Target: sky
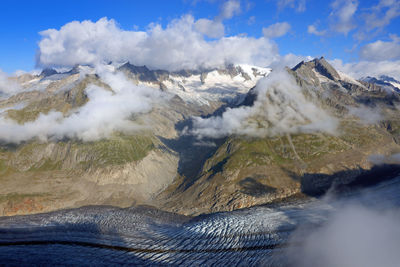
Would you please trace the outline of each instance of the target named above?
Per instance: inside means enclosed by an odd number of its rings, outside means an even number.
[[[3,0],[1,4],[0,19],[0,70],[10,74],[18,70],[30,71],[35,69],[54,66],[61,67],[70,67],[76,64],[93,64],[101,60],[121,61],[128,60],[137,65],[147,65],[152,68],[175,69],[183,68],[212,67],[227,63],[245,63],[269,66],[280,64],[292,65],[304,58],[324,56],[333,62],[335,66],[356,76],[375,75],[386,73],[399,78],[400,60],[400,0],[332,0],[328,1],[308,0],[220,0],[118,1],[86,0],[56,1],[17,1]]]

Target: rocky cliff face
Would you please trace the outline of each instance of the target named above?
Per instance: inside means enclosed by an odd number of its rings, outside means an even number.
[[[321,132],[278,135],[261,138],[241,136],[229,136],[207,160],[198,176],[189,182],[185,179],[176,181],[161,196],[160,205],[172,211],[188,214],[195,214],[237,209],[281,200],[291,196],[299,197],[321,195],[331,188],[356,183],[376,165],[369,157],[374,154],[389,155],[400,152],[398,140],[400,123],[398,113],[399,95],[389,93],[377,84],[362,83],[336,71],[322,58],[307,62],[302,62],[288,72],[293,76],[305,95],[339,119],[337,133],[332,135]],[[258,97],[251,91],[243,104],[250,107]],[[368,120],[377,113],[381,113],[378,121]],[[354,111],[360,111],[364,116]],[[382,174],[376,174],[377,179]]]
[[[1,139],[0,156],[0,215],[26,214],[87,205],[108,204],[126,207],[136,204],[148,204],[164,209],[186,214],[195,214],[234,209],[277,201],[290,197],[302,197],[321,194],[333,186],[352,184],[362,174],[374,167],[369,155],[375,154],[390,155],[400,152],[399,140],[400,126],[398,106],[400,96],[394,91],[389,93],[381,84],[370,81],[357,81],[337,71],[322,57],[309,62],[302,62],[288,72],[301,90],[301,95],[339,121],[336,133],[293,131],[287,132],[266,130],[264,136],[251,136],[234,132],[224,136],[199,138],[194,132],[192,116],[211,118],[222,116],[225,111],[245,107],[252,108],[255,104],[260,109],[251,116],[251,125],[269,128],[274,121],[263,105],[280,107],[283,102],[302,116],[293,116],[306,124],[313,119],[286,98],[291,95],[280,94],[278,88],[271,88],[263,97],[254,87],[257,81],[270,74],[270,69],[241,65],[229,65],[225,69],[171,72],[149,69],[144,66],[135,66],[127,63],[117,68],[109,65],[107,71],[116,74],[111,78],[88,66],[77,66],[69,72],[60,73],[53,70],[45,70],[39,76],[25,75],[16,78],[22,88],[19,93],[5,97],[0,102],[1,124],[23,130],[5,139]],[[109,98],[120,93],[113,79],[120,74],[127,78],[129,84],[143,86],[145,99],[158,98],[160,93],[162,100],[139,112],[132,112],[132,103],[119,102],[123,109],[132,113],[110,134],[87,140],[77,134],[61,135],[56,128],[50,135],[33,128],[36,122],[57,114],[53,124],[84,113],[98,95],[106,94],[96,105],[106,105]],[[39,133],[26,139],[24,129],[34,129]],[[125,124],[133,123],[135,127],[126,130]],[[98,129],[110,127],[108,121]],[[123,97],[135,99],[136,95],[127,95]],[[92,93],[94,85],[97,95]],[[73,129],[75,124],[67,124]]]

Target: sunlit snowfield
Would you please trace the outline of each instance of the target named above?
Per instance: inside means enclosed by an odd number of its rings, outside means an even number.
[[[8,265],[110,265],[114,264],[167,265],[203,265],[284,266],[288,265],[303,266],[398,266],[400,258],[397,251],[400,246],[399,214],[400,200],[400,177],[388,182],[339,197],[329,196],[322,199],[270,206],[262,206],[230,212],[225,212],[195,217],[185,217],[145,207],[122,209],[111,207],[88,207],[45,214],[0,218],[0,263]]]

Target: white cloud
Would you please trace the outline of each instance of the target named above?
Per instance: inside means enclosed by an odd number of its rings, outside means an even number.
[[[225,27],[223,23],[224,20],[232,18],[234,15],[238,15],[241,11],[240,2],[235,0],[229,0],[224,3],[221,7],[220,13],[212,20],[202,18],[197,20],[194,25],[196,30],[201,33],[211,38],[222,38],[225,34]]]
[[[306,0],[278,0],[277,2],[278,10],[280,11],[286,8],[287,7],[296,9],[297,12],[304,12],[306,9]]]
[[[392,20],[400,15],[400,2],[397,0],[380,0],[378,4],[369,9],[364,15],[364,19],[366,26],[369,31],[373,30],[377,28],[382,28],[390,24],[391,20]]]
[[[148,127],[148,125],[140,125],[130,120],[132,114],[139,114],[149,112],[155,104],[167,98],[158,90],[135,85],[130,81],[121,73],[112,73],[101,67],[98,67],[97,72],[102,80],[113,88],[114,92],[109,91],[94,85],[90,85],[85,89],[89,99],[88,103],[64,117],[62,113],[53,111],[45,115],[41,114],[37,120],[23,124],[18,124],[14,121],[1,117],[0,120],[0,140],[12,143],[17,143],[35,138],[45,141],[49,139],[54,140],[64,139],[64,137],[80,139],[84,141],[93,141],[108,137],[115,131],[130,133],[134,131]]]
[[[153,69],[161,69],[172,70],[206,68],[220,67],[230,63],[244,63],[262,66],[266,66],[279,58],[277,45],[266,38],[256,38],[241,36],[224,37],[217,40],[207,41],[202,33],[196,30],[196,22],[192,16],[187,15],[171,22],[165,29],[157,24],[151,24],[146,32],[136,31],[127,31],[120,29],[115,21],[103,18],[96,22],[86,21],[81,22],[75,21],[66,24],[59,30],[52,29],[41,32],[42,39],[39,43],[38,64],[44,66],[73,66],[77,64],[95,64],[112,61],[116,62],[129,60],[134,65],[145,65]]]
[[[396,35],[392,35],[392,41],[387,42],[379,40],[375,42],[367,44],[360,49],[360,58],[366,60],[374,61],[391,60],[400,60],[400,40]]]
[[[226,1],[222,6],[220,14],[218,17],[221,20],[225,19],[229,19],[236,15],[240,14],[241,10],[241,6],[239,1],[235,0],[228,0],[230,1]]]
[[[337,126],[337,119],[331,116],[305,97],[293,77],[285,71],[273,71],[268,77],[259,81],[255,89],[257,94],[257,99],[252,107],[244,106],[236,108],[227,109],[221,116],[206,118],[195,117],[193,127],[192,133],[200,138],[205,137],[220,137],[233,134],[260,137],[290,133],[308,132],[316,132],[320,131],[334,134]]]
[[[0,70],[0,97],[5,96],[9,96],[17,93],[22,89],[20,85],[16,82],[11,80],[8,76],[7,74]]]
[[[379,61],[375,62],[371,61],[363,61],[357,62],[343,63],[343,61],[339,59],[334,60],[330,61],[334,67],[343,72],[357,79],[368,76],[373,76],[377,77],[381,75],[388,75],[393,77],[398,80],[400,79],[400,60],[389,61],[387,60]]]
[[[262,30],[263,34],[266,38],[275,38],[280,37],[288,33],[291,28],[291,26],[289,23],[285,22],[280,22],[273,24]]]
[[[315,25],[309,25],[307,29],[307,31],[309,34],[313,34],[319,36],[324,36],[326,34],[326,30],[324,30],[318,31]]]
[[[333,31],[346,35],[352,30],[356,27],[353,16],[357,10],[358,4],[357,0],[336,0],[331,4],[332,10],[330,14],[331,23],[331,27]]]
[[[220,12],[213,20],[205,19],[204,18],[200,19],[195,22],[195,29],[201,33],[211,38],[222,38],[225,34],[225,27],[223,21],[227,19],[231,19],[232,17],[241,13],[241,8],[240,1],[234,0],[229,0],[224,2],[221,8]]]
[[[359,27],[359,30],[354,34],[354,38],[359,41],[362,41],[366,39],[370,39],[375,37],[379,34],[383,32],[384,28],[390,24],[392,20],[399,16],[400,16],[400,1],[396,0],[380,0],[378,4],[369,8],[364,9],[364,11],[361,16],[363,22],[362,27]]]
[[[211,38],[220,38],[224,36],[224,26],[220,21],[216,21],[207,19],[200,19],[195,22],[195,29],[199,32]]]

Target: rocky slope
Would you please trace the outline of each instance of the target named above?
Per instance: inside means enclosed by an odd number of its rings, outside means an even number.
[[[73,137],[69,137],[37,136],[12,142],[13,136],[1,140],[0,161],[0,179],[2,186],[0,190],[0,215],[8,215],[41,212],[85,205],[108,204],[123,206],[142,203],[151,204],[154,197],[177,178],[181,157],[180,153],[166,146],[167,141],[178,137],[177,124],[194,115],[207,115],[223,105],[237,102],[261,78],[268,74],[270,70],[245,66],[229,66],[225,69],[205,71],[201,72],[185,71],[178,73],[170,73],[163,71],[154,71],[126,63],[118,68],[108,65],[112,72],[123,73],[128,77],[130,83],[164,91],[168,94],[168,100],[153,106],[150,111],[133,115],[129,120],[145,127],[127,133],[115,131],[109,136],[91,141],[86,141]],[[52,69],[46,69],[38,76],[26,74],[15,78],[21,87],[20,92],[3,98],[0,102],[0,110],[3,127],[13,127],[35,125],[42,116],[48,116],[55,112],[60,112],[64,118],[80,115],[91,100],[87,90],[94,85],[106,91],[114,92],[117,88],[112,88],[103,77],[97,75],[96,70],[87,66],[77,66],[68,72],[60,73]],[[30,128],[16,128],[19,135],[24,136]]]

